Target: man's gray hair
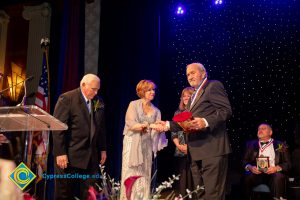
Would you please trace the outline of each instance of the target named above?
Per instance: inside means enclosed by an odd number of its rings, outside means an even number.
[[[89,83],[94,80],[99,81],[100,83],[100,79],[97,75],[93,74],[85,74],[87,75],[83,76],[82,80],[80,82],[80,86],[84,83]]]
[[[192,63],[190,64],[189,64],[185,67],[188,68],[188,67],[193,65],[197,66],[200,72],[204,72],[206,75],[207,78],[207,72],[203,64],[199,63]]]
[[[272,126],[270,124],[263,122],[265,123],[261,123],[259,126],[263,125],[267,126],[270,130],[272,130]]]

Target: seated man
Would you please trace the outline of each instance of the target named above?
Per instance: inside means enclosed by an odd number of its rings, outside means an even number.
[[[273,132],[271,126],[264,123],[259,125],[257,135],[259,140],[254,140],[247,143],[246,151],[243,162],[246,172],[244,182],[244,194],[246,199],[251,199],[251,194],[252,188],[262,183],[268,185],[272,193],[272,196],[277,198],[284,197],[285,190],[285,186],[286,178],[285,173],[290,169],[291,165],[290,156],[287,150],[287,146],[283,143],[277,140],[271,138]]]

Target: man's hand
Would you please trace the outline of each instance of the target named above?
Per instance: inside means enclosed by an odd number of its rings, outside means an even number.
[[[188,127],[187,131],[192,132],[196,132],[202,129],[205,129],[206,127],[206,125],[204,119],[202,118],[195,117],[195,118],[187,123],[187,127]]]
[[[101,158],[100,163],[102,166],[105,162],[107,157],[106,151],[101,151]]]
[[[158,121],[156,122],[155,123],[150,125],[150,129],[151,128],[157,131],[158,132],[165,132],[169,130],[169,129],[166,124],[168,123],[165,121]]]
[[[67,155],[60,155],[62,156],[57,156],[56,158],[56,162],[58,166],[62,169],[68,168],[67,167],[67,166],[69,162],[68,163],[68,159]]]
[[[248,171],[249,170],[254,174],[261,174],[262,172],[258,170],[256,166],[248,165],[247,169],[248,167]]]
[[[276,166],[273,166],[269,167],[265,173],[268,174],[272,174],[277,172],[277,167]]]
[[[187,154],[187,144],[181,145],[180,143],[177,147],[182,153]]]
[[[3,143],[8,143],[9,141],[5,135],[1,134],[0,135],[0,145]]]

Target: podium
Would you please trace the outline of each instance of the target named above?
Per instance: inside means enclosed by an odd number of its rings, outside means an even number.
[[[24,106],[4,107],[0,107],[0,132],[25,131],[46,131],[67,130],[68,126],[38,107],[34,105],[30,105],[28,106]]]
[[[26,106],[2,107],[0,107],[0,134],[7,132],[26,132],[26,135],[19,134],[25,136],[24,148],[24,154],[23,161],[27,164],[28,157],[27,152],[32,152],[32,137],[34,131],[45,131],[47,134],[49,130],[50,131],[67,130],[68,126],[38,107],[33,105]],[[45,180],[42,186],[43,188],[43,197],[40,199],[46,199],[46,188],[47,180]],[[49,136],[47,136],[47,140],[45,142],[47,154],[48,155],[48,151]],[[45,159],[46,167],[47,165],[47,156]],[[36,194],[36,186],[35,184],[34,191]],[[29,159],[31,161],[31,155]]]

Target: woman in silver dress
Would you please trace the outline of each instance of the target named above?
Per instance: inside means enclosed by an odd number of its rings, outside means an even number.
[[[125,121],[123,145],[122,162],[121,189],[121,193],[120,200],[127,199],[143,199],[143,200],[150,199],[151,170],[152,164],[152,158],[156,156],[156,152],[167,146],[167,141],[164,133],[160,133],[152,129],[156,122],[161,120],[161,111],[151,103],[155,96],[155,83],[149,80],[141,80],[136,87],[136,91],[140,99],[130,102],[126,114]],[[126,194],[126,188],[124,182],[131,177],[139,177],[134,183],[131,191],[131,195]]]

